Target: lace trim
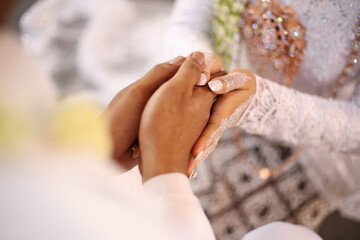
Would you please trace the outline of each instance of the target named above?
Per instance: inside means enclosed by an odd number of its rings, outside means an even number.
[[[335,151],[360,153],[360,128],[359,124],[360,110],[357,106],[348,102],[325,99],[301,93],[284,87],[263,78],[257,77],[257,92],[252,102],[237,125],[251,133],[266,135],[277,139],[282,140],[294,145],[299,145],[315,147],[322,147],[326,146],[330,149]]]

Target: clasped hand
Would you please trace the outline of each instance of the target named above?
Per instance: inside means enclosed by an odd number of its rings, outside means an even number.
[[[144,181],[161,174],[175,172],[187,174],[196,166],[192,162],[198,154],[204,150],[207,142],[222,120],[230,115],[235,108],[255,92],[255,78],[250,72],[246,72],[252,80],[234,87],[234,82],[229,82],[226,76],[221,77],[221,71],[222,65],[220,60],[217,56],[195,52],[186,58],[178,57],[169,62],[157,65],[142,78],[118,93],[107,107],[102,116],[108,120],[113,142],[113,157],[126,171],[138,164]],[[138,141],[141,154],[139,158],[134,159],[131,147],[135,141]],[[214,99],[217,94],[223,94],[231,91],[231,93],[219,96],[214,106]],[[207,81],[215,76],[219,77],[214,79],[207,86]]]

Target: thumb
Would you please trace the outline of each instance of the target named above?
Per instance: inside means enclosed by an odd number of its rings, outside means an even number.
[[[197,85],[201,86],[206,85],[209,80],[211,77],[211,75],[216,73],[220,72],[222,68],[222,64],[221,60],[217,55],[210,53],[204,53],[205,58],[205,62],[203,66],[203,71],[201,74],[201,76],[197,83]]]
[[[203,53],[199,52],[194,52],[188,57],[186,59],[183,63],[180,68],[171,81],[179,83],[179,84],[187,89],[189,89],[192,91],[193,87],[194,87],[201,77],[201,73],[205,62],[205,57]]]
[[[236,69],[227,74],[227,75],[212,79],[213,80],[209,81],[208,85],[212,92],[216,94],[224,94],[234,90],[246,90],[251,88],[255,83],[255,78],[254,74],[247,70],[241,69]]]

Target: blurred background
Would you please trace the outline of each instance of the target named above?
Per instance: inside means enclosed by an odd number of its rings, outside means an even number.
[[[163,58],[163,44],[174,0],[133,0],[129,1],[119,0],[20,0],[12,19],[12,24],[18,28],[21,33],[24,44],[37,58],[46,71],[54,78],[59,89],[59,96],[63,97],[74,94],[84,93],[97,99],[105,105],[120,90],[135,81],[158,62],[168,60]],[[343,218],[338,212],[334,212],[321,223],[318,231],[325,240],[356,240],[360,239],[360,224],[354,221]],[[233,237],[237,230],[230,228],[235,223],[230,219],[222,219],[223,223],[217,224],[223,226],[225,233],[221,239],[241,239]],[[227,202],[226,196],[211,204],[223,205]],[[202,184],[212,185],[212,181]]]
[[[166,30],[174,0],[133,0],[129,1],[121,0],[117,1],[107,0],[103,1],[95,0],[84,1],[80,0],[64,1],[47,0],[43,1],[29,0],[20,0],[15,13],[12,18],[13,23],[22,33],[24,43],[38,58],[43,66],[52,76],[56,80],[62,96],[85,90],[89,92],[93,90],[97,98],[106,104],[116,92],[138,79],[155,64],[164,61],[162,49]]]

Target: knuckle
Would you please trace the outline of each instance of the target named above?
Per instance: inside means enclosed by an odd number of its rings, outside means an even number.
[[[188,92],[186,88],[182,85],[174,83],[175,84],[170,84],[166,86],[166,90],[167,92],[172,94],[173,96],[178,98],[182,101],[184,99],[188,96]]]
[[[192,61],[188,61],[186,65],[185,64],[186,69],[190,71],[194,71],[201,72],[202,70],[200,65],[194,60],[190,60]]]
[[[160,63],[162,64],[158,64],[153,67],[152,71],[157,72],[165,72],[169,69],[169,65],[166,63]]]
[[[178,87],[176,84],[168,84],[166,87],[166,91],[172,94],[178,94],[180,89]]]

